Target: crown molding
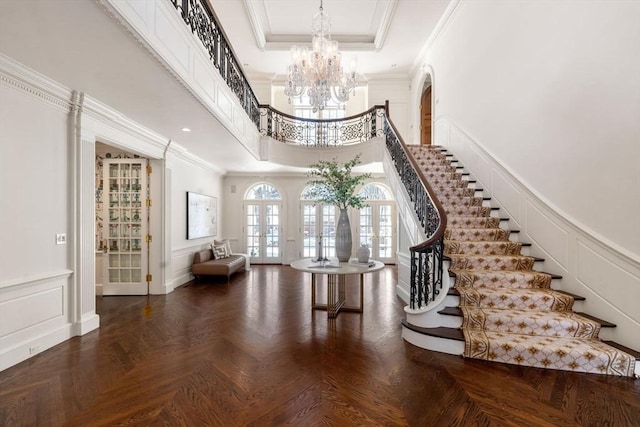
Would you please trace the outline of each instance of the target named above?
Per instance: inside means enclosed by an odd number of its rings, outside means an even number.
[[[398,0],[390,0],[387,4],[387,6],[383,12],[383,16],[375,36],[374,43],[374,47],[377,52],[383,47],[386,40],[387,34],[393,18],[393,16],[397,7]]]
[[[255,9],[255,5],[257,2],[250,0],[243,0],[243,5],[256,41],[257,47],[261,50],[265,50],[266,45],[267,43],[264,30],[259,20]]]
[[[71,107],[71,98],[72,90],[65,86],[36,71],[29,68],[23,64],[4,54],[0,53],[0,81],[47,102],[52,105],[68,112]]]

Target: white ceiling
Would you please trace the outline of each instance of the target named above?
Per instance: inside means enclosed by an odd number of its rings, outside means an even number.
[[[117,110],[130,118],[180,144],[193,154],[229,172],[267,172],[284,170],[280,166],[255,160],[200,103],[94,0],[0,0],[0,52],[72,89],[82,91]],[[411,70],[415,60],[446,6],[449,0],[324,0],[324,10],[332,19],[332,36],[341,42],[341,50],[348,49],[344,55],[357,54],[359,72],[367,78],[406,77]],[[249,78],[272,78],[284,75],[289,59],[289,45],[310,42],[311,21],[319,6],[319,0],[209,0]],[[183,127],[192,128],[190,133],[180,132]],[[170,1],[166,0],[137,0],[142,1]]]
[[[450,0],[324,0],[323,10],[331,19],[331,37],[339,42],[340,50],[347,62],[353,57],[357,58],[358,70],[366,79],[408,75],[433,29]],[[289,50],[292,45],[310,45],[312,20],[319,10],[320,0],[209,0],[233,44],[234,49],[247,75],[278,79],[284,77],[289,61]]]

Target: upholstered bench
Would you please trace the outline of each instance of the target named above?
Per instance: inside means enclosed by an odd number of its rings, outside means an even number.
[[[228,278],[235,272],[246,268],[246,256],[239,254],[233,254],[223,258],[219,258],[215,259],[212,249],[195,252],[192,267],[192,274],[197,278],[200,276],[226,276]]]

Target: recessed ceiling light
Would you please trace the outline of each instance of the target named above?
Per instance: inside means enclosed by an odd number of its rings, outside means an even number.
[[[186,127],[183,127],[181,130],[184,132],[191,132],[191,129]]]

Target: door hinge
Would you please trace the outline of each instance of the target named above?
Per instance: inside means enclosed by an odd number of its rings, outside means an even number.
[[[152,276],[151,274],[147,274],[146,277],[146,281],[148,282],[152,282]]]
[[[148,243],[152,242],[152,236],[147,234],[145,238],[145,242]]]
[[[151,199],[146,199],[146,207],[150,207],[152,206],[152,202]]]
[[[146,172],[147,174],[151,174],[152,172],[152,167],[149,165],[147,165],[146,168]]]

